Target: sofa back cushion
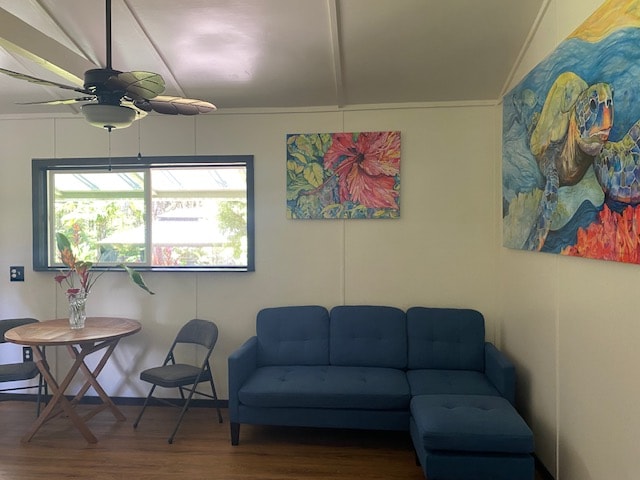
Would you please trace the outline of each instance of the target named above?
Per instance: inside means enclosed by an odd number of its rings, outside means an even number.
[[[329,365],[329,314],[326,308],[319,306],[288,306],[262,309],[257,315],[256,328],[258,343],[257,361],[259,366],[284,365]]]
[[[354,306],[337,306],[332,309],[330,315],[330,361],[332,365],[399,368],[406,368],[407,360],[407,344],[406,317],[404,311],[394,307],[382,306]]]
[[[469,370],[484,371],[484,345],[485,341],[484,318],[480,312],[467,309],[413,307],[407,310],[408,362],[408,369],[428,369]]]

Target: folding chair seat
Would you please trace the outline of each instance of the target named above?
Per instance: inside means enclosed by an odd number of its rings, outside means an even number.
[[[182,406],[182,410],[173,431],[168,439],[168,443],[172,444],[176,433],[195,393],[213,399],[217,412],[219,423],[223,421],[219,405],[210,364],[210,358],[218,338],[218,329],[214,322],[198,319],[192,319],[183,326],[178,333],[162,365],[145,370],[140,373],[140,379],[153,385],[133,426],[137,427],[150,400],[153,399],[172,406]],[[176,347],[182,344],[189,344],[198,345],[205,348],[203,361],[198,365],[176,361]],[[163,398],[152,397],[157,386],[165,388],[178,388],[182,401],[181,405]],[[210,385],[212,394],[205,393],[197,390],[197,385],[207,381]],[[185,390],[188,394],[185,398]]]
[[[0,383],[19,382],[30,380],[38,377],[37,406],[36,412],[39,416],[43,396],[47,395],[47,386],[34,361],[23,361],[14,363],[0,363]],[[19,326],[38,322],[38,320],[33,318],[16,318],[14,319],[4,319],[0,320],[0,344],[6,344],[4,333],[11,329]],[[6,392],[17,391],[35,388],[35,385],[21,385],[0,389],[2,393]]]

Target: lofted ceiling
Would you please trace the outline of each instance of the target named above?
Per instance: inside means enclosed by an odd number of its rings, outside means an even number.
[[[212,101],[220,110],[242,108],[341,106],[372,104],[488,100],[497,100],[539,14],[545,0],[112,0],[113,67],[122,71],[141,70],[159,73],[166,80],[166,94]],[[60,83],[81,86],[84,70],[106,66],[105,0],[0,0],[0,67]],[[15,103],[73,98],[73,92],[0,75],[0,114],[79,113],[79,105],[19,105]]]

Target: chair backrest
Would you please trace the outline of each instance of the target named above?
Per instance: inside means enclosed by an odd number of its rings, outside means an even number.
[[[175,343],[187,343],[200,345],[210,350],[212,350],[216,343],[218,338],[218,328],[216,324],[211,321],[198,319],[192,319],[185,324],[179,331],[175,340]]]
[[[0,343],[5,343],[5,334],[7,331],[19,326],[38,322],[38,320],[34,318],[15,318],[11,319],[0,319]]]

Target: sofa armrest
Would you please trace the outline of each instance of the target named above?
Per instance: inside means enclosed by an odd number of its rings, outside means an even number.
[[[257,337],[255,336],[250,338],[240,347],[231,354],[228,358],[229,405],[230,422],[238,422],[239,412],[239,403],[238,392],[247,379],[257,368]]]
[[[485,342],[485,373],[491,382],[506,399],[513,405],[515,404],[515,388],[516,378],[514,365],[507,359],[505,355],[501,352],[490,342]]]

